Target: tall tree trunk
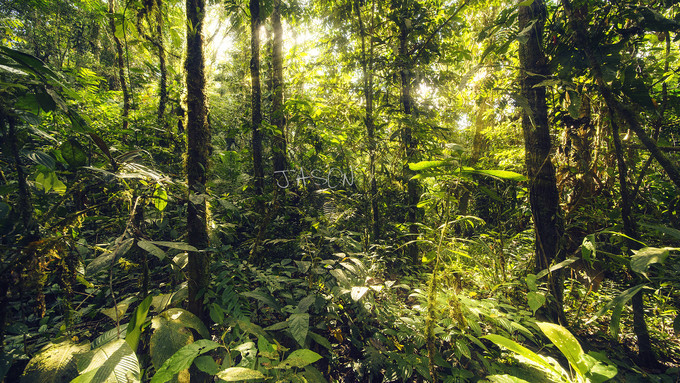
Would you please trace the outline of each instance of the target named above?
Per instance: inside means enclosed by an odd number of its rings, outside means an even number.
[[[630,238],[637,238],[637,230],[636,225],[632,218],[632,213],[630,193],[627,177],[628,171],[625,161],[617,123],[613,118],[615,116],[610,112],[612,123],[612,132],[616,155],[621,196],[621,211],[624,233]],[[643,289],[635,294],[631,300],[633,308],[633,328],[637,338],[638,350],[638,363],[644,367],[656,367],[658,363],[655,355],[652,349],[650,338],[644,315],[644,310]],[[630,249],[639,249],[640,245],[635,241],[627,239],[627,244]],[[643,282],[639,277],[634,280],[633,284],[636,285]]]
[[[417,141],[413,136],[412,123],[411,118],[413,114],[413,102],[411,94],[412,70],[412,63],[408,48],[408,39],[411,20],[402,15],[398,22],[399,36],[399,62],[401,86],[401,102],[403,109],[407,121],[403,128],[401,137],[405,155],[403,170],[404,183],[407,183],[407,204],[408,208],[407,219],[409,226],[410,241],[416,240],[419,232],[417,224],[417,206],[419,198],[419,182],[411,178],[416,174],[408,168],[408,163],[415,161],[415,157],[417,149]],[[419,251],[417,243],[413,242],[407,246],[407,251],[411,261],[416,265],[419,261]]]
[[[285,171],[287,166],[286,153],[286,139],[285,128],[286,122],[283,104],[283,93],[284,89],[283,72],[283,61],[282,46],[283,34],[280,10],[281,0],[274,0],[274,6],[272,14],[273,43],[272,48],[272,89],[273,93],[272,106],[272,125],[276,126],[278,133],[273,136],[273,165],[274,171]]]
[[[187,97],[187,122],[186,127],[187,145],[186,169],[189,195],[187,214],[187,242],[200,251],[190,253],[188,261],[188,284],[189,290],[188,309],[204,321],[208,318],[203,303],[203,295],[208,287],[210,281],[208,252],[204,252],[209,245],[207,218],[207,202],[201,197],[205,195],[211,140],[211,134],[207,116],[208,109],[206,94],[206,82],[204,70],[203,29],[205,10],[205,0],[186,0],[187,24],[187,46],[185,66]]]
[[[255,192],[257,196],[263,195],[263,184],[264,174],[262,159],[262,141],[261,126],[262,120],[261,105],[260,66],[260,48],[259,31],[261,22],[260,15],[260,5],[259,0],[250,0],[249,5],[251,16],[251,53],[250,66],[252,89],[251,97],[252,117],[251,121],[252,127],[252,135],[253,167]],[[258,201],[257,206],[258,213],[262,213],[261,202]]]
[[[635,238],[637,230],[631,216],[630,197],[627,182],[627,168],[624,161],[617,123],[622,120],[638,137],[662,166],[676,186],[680,188],[680,172],[675,164],[662,153],[640,125],[633,113],[625,106],[615,99],[611,90],[604,81],[600,64],[597,60],[588,40],[588,36],[582,25],[588,25],[586,21],[581,18],[577,19],[571,3],[567,0],[562,1],[570,26],[576,32],[576,46],[584,51],[588,59],[591,72],[598,86],[599,90],[609,109],[612,122],[613,138],[617,155],[617,160],[622,199],[622,219],[624,226],[624,230],[629,237]],[[633,322],[634,330],[638,339],[638,353],[640,366],[648,367],[655,367],[658,363],[652,349],[648,331],[644,317],[644,308],[642,290],[631,299],[634,313]],[[639,246],[636,242],[630,241],[628,246]]]
[[[157,0],[156,7],[156,34],[158,54],[160,74],[159,85],[159,99],[157,115],[158,121],[167,133],[168,125],[165,115],[166,108],[168,101],[167,78],[166,56],[163,35],[163,28],[164,24],[163,15],[163,4],[162,0]]]
[[[123,122],[122,129],[127,131],[129,122],[128,123],[131,99],[126,80],[124,65],[124,51],[120,40],[116,35],[116,26],[114,14],[114,0],[109,0],[108,4],[109,22],[109,27],[110,27],[116,50],[117,56],[117,61],[116,61],[118,69],[120,87],[123,94],[123,99],[124,103],[122,115]]]
[[[551,160],[551,141],[547,110],[545,87],[536,85],[548,74],[543,47],[543,30],[546,18],[546,8],[544,0],[535,0],[530,6],[519,6],[518,20],[520,31],[533,24],[527,39],[519,45],[521,95],[525,98],[528,104],[528,110],[524,110],[522,122],[525,144],[525,159],[529,184],[529,195],[535,235],[535,267],[537,271],[549,268],[558,257],[561,237],[561,216],[555,170]],[[564,324],[566,322],[562,305],[562,287],[559,272],[549,273],[549,291],[555,299],[554,305],[548,305],[546,314],[554,321]]]
[[[357,15],[361,37],[363,87],[365,103],[365,124],[367,133],[369,156],[370,195],[371,213],[371,229],[374,243],[380,238],[380,218],[377,187],[377,183],[375,171],[375,153],[376,149],[375,128],[373,113],[373,58],[373,49],[374,45],[372,36],[370,39],[370,46],[366,49],[366,40],[367,32],[364,25],[361,14],[360,2],[356,1],[354,7]],[[371,10],[371,34],[373,31],[373,19],[374,9]]]

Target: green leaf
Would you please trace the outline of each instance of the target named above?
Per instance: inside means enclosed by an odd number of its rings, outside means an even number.
[[[675,334],[676,334],[680,333],[680,314],[678,314],[674,320],[673,323],[673,329]]]
[[[198,252],[199,250],[193,246],[187,244],[183,242],[158,241],[152,241],[153,244],[159,246],[167,247],[183,251],[194,252]]]
[[[153,194],[153,196],[152,200],[154,205],[159,211],[163,211],[167,206],[168,195],[165,189],[159,185],[157,185]]]
[[[272,296],[266,293],[259,290],[243,292],[242,291],[241,295],[247,297],[253,298],[259,300],[268,306],[278,311],[280,310],[279,304],[277,304]]]
[[[254,342],[246,342],[234,348],[234,350],[239,351],[241,355],[241,360],[237,366],[242,367],[251,368],[255,366],[257,359],[257,348]]]
[[[410,169],[414,171],[418,171],[435,168],[443,166],[451,166],[456,164],[451,158],[446,160],[428,161],[423,161],[416,163],[409,163],[408,165]]]
[[[649,266],[656,263],[663,264],[668,256],[670,250],[678,250],[675,248],[666,247],[664,248],[646,247],[639,250],[633,250],[634,255],[631,258],[630,265],[632,270],[635,272],[646,276],[646,272]]]
[[[205,355],[197,357],[194,361],[195,366],[200,370],[210,375],[215,375],[219,372],[221,368],[215,361],[212,356]]]
[[[116,305],[112,307],[103,309],[102,308],[101,313],[109,317],[113,322],[118,323],[124,318],[128,308],[133,301],[134,303],[135,297],[129,297],[122,301],[116,303]]]
[[[151,380],[151,383],[164,383],[173,378],[173,376],[181,371],[189,368],[196,357],[217,348],[222,346],[220,344],[210,340],[202,339],[184,346],[163,363]]]
[[[489,340],[498,345],[506,348],[526,358],[539,365],[544,369],[552,372],[558,376],[561,376],[560,372],[544,358],[523,346],[505,337],[495,334],[490,334],[482,337]]]
[[[285,369],[296,368],[302,368],[317,361],[322,358],[319,354],[310,350],[306,349],[300,349],[294,351],[283,361],[275,368]]]
[[[63,340],[60,342],[54,343],[50,343],[45,347],[29,361],[21,377],[21,383],[56,383],[67,382],[74,378],[78,375],[77,365],[74,357],[76,354],[88,351],[90,347],[89,343],[80,344],[76,344],[70,340]]]
[[[52,171],[55,170],[55,160],[49,155],[41,151],[29,151],[26,155],[29,159],[37,164],[41,165]]]
[[[35,179],[35,183],[42,188],[45,193],[49,192],[52,190],[61,195],[63,195],[66,190],[66,186],[58,179],[56,173],[53,171],[48,171],[46,172],[39,172]]]
[[[584,260],[589,262],[596,258],[595,234],[591,234],[586,236],[583,240],[581,247],[581,255]]]
[[[289,326],[289,330],[292,336],[298,343],[302,347],[304,347],[305,342],[309,328],[309,318],[311,316],[307,313],[294,313],[288,318]]]
[[[598,358],[599,354],[592,351],[587,354],[581,355],[580,363],[584,366],[586,370],[584,375],[587,379],[589,383],[601,383],[612,379],[618,372],[617,368],[613,365],[602,360],[607,358]]]
[[[355,286],[351,288],[351,297],[355,302],[360,300],[366,293],[369,289],[368,287],[364,286]]]
[[[309,330],[308,335],[313,341],[324,347],[330,351],[332,351],[332,346],[330,342],[324,337]]]
[[[519,378],[509,375],[505,374],[506,375],[491,375],[486,377],[488,380],[494,383],[529,383],[529,382],[523,379]],[[532,0],[527,0],[530,1],[534,1]]]
[[[503,170],[473,170],[472,173],[485,175],[504,180],[523,181],[527,181],[528,179],[527,177],[521,174],[515,172]]]
[[[218,373],[217,376],[220,379],[228,382],[232,382],[244,380],[263,379],[266,377],[260,372],[252,369],[240,367],[230,367]]]
[[[537,276],[534,274],[528,274],[526,278],[525,279],[527,283],[527,286],[530,292],[531,290],[532,292],[537,291],[537,285],[536,280],[537,282]]]
[[[279,355],[274,345],[273,345],[264,337],[260,336],[258,339],[257,347],[259,351],[259,355],[269,359],[278,359]]]
[[[156,246],[153,242],[144,240],[142,240],[137,242],[137,245],[151,254],[155,256],[161,260],[166,259],[167,255],[163,250]]]
[[[210,338],[210,335],[204,323],[196,316],[192,313],[186,310],[178,308],[172,308],[167,310],[159,315],[171,321],[182,325],[182,326],[196,330],[203,338]]]
[[[584,353],[579,343],[573,335],[565,328],[555,324],[544,322],[537,322],[537,324],[541,330],[560,351],[566,358],[574,370],[575,370],[582,378],[588,369],[580,362],[580,361]]]
[[[156,370],[160,369],[162,365],[180,349],[193,341],[194,337],[187,327],[190,328],[196,324],[186,322],[193,322],[193,320],[185,320],[182,315],[177,315],[176,310],[182,309],[172,309],[152,318],[151,324],[153,331],[150,340],[149,348],[152,364]],[[190,319],[193,314],[186,312],[191,314],[186,317]]]
[[[100,335],[91,343],[91,347],[94,349],[99,347],[105,344],[118,339],[123,339],[126,333],[127,328],[129,323],[125,323],[119,326],[121,327],[115,327],[107,331]]]
[[[303,313],[308,311],[310,306],[314,303],[316,299],[316,295],[314,294],[310,294],[304,298],[299,302],[297,307],[296,310],[297,313]]]
[[[153,297],[148,295],[138,306],[135,310],[132,316],[127,328],[127,334],[125,338],[126,341],[132,350],[136,352],[141,334],[141,329],[146,319]]]
[[[599,317],[603,315],[612,308],[612,313],[610,325],[610,333],[614,338],[618,337],[620,317],[624,306],[633,296],[646,286],[646,284],[640,284],[630,288],[625,291],[610,301],[595,314],[587,323],[591,323]]]
[[[100,347],[77,357],[78,363],[78,369],[81,374],[78,378],[74,379],[71,383],[131,383],[140,382],[140,372],[139,363],[134,352],[124,340],[120,339],[115,341],[107,343]]]
[[[72,139],[63,143],[59,148],[64,159],[68,164],[71,168],[75,168],[80,167],[87,165],[87,161],[88,159],[85,150],[79,142],[74,139]]]
[[[313,366],[309,365],[305,367],[305,371],[303,375],[307,380],[310,383],[327,383],[327,381],[321,372]]]
[[[528,304],[530,308],[534,314],[535,316],[536,311],[545,304],[546,300],[546,297],[541,293],[533,291],[532,291],[527,294]]]

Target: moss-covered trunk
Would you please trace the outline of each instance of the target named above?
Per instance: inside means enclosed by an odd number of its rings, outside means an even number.
[[[208,318],[202,302],[202,296],[209,284],[209,258],[206,250],[209,245],[207,218],[207,202],[203,197],[206,193],[206,186],[211,138],[211,134],[207,116],[206,82],[204,70],[203,30],[203,22],[205,14],[205,0],[186,0],[187,20],[187,46],[185,66],[187,97],[187,122],[186,126],[187,144],[186,169],[189,196],[187,202],[187,242],[200,251],[190,253],[188,261],[188,283],[189,293],[188,310],[204,320]]]
[[[552,147],[546,100],[546,90],[544,86],[537,86],[548,73],[547,62],[543,50],[543,30],[547,14],[544,0],[537,0],[528,6],[520,6],[518,18],[520,31],[533,24],[526,40],[520,43],[519,48],[521,93],[528,105],[522,116],[522,123],[525,145],[525,159],[527,175],[529,179],[529,195],[535,235],[535,270],[539,271],[550,267],[559,255],[561,236],[561,214],[559,206],[559,196],[556,184],[556,173],[551,158]],[[562,305],[562,295],[563,289],[559,271],[549,274],[549,290],[555,301],[547,305],[546,315],[556,322],[566,322]]]

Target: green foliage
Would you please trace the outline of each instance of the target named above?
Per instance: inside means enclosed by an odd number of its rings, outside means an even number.
[[[553,359],[537,354],[512,340],[499,335],[491,334],[482,337],[525,358],[550,375],[555,382],[586,382],[599,383],[612,379],[617,373],[617,368],[603,360],[599,355],[591,353],[585,354],[579,343],[570,332],[561,326],[544,322],[536,323],[546,337],[556,346],[569,363],[576,375],[573,376]],[[524,380],[505,375],[491,376],[488,378],[496,382],[515,382]]]

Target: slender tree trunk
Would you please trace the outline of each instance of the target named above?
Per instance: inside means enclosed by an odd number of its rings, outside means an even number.
[[[158,54],[160,74],[159,85],[159,100],[157,118],[162,127],[167,131],[168,129],[168,124],[165,115],[166,108],[168,101],[167,78],[166,56],[163,35],[163,28],[164,24],[163,15],[163,5],[162,0],[157,0],[156,8],[156,34]]]
[[[632,211],[630,193],[627,177],[628,171],[625,161],[617,123],[613,118],[613,113],[609,112],[612,118],[612,132],[616,155],[621,196],[621,211],[624,233],[631,238],[637,238],[637,230],[636,225],[632,218]],[[633,308],[633,328],[637,337],[638,351],[638,362],[641,366],[648,367],[655,367],[658,363],[655,355],[652,349],[650,338],[644,315],[644,311],[643,290],[640,290],[631,300]],[[639,243],[631,240],[627,240],[627,244],[630,249],[640,249]],[[636,285],[643,282],[638,276],[633,283]]]
[[[524,110],[522,121],[525,144],[525,159],[529,184],[529,195],[536,239],[535,250],[535,267],[537,271],[549,268],[558,257],[561,237],[561,216],[555,170],[551,160],[551,141],[546,102],[546,88],[538,85],[547,73],[546,59],[543,50],[543,29],[546,17],[546,8],[544,0],[535,0],[530,6],[519,6],[518,22],[521,31],[534,23],[527,40],[520,44],[519,49],[521,93],[528,103],[529,110]],[[562,304],[562,287],[559,272],[549,274],[549,291],[555,299],[555,305],[548,305],[546,313],[553,321],[566,324]]]
[[[680,189],[680,172],[675,164],[662,153],[640,125],[637,119],[629,109],[615,99],[611,90],[603,80],[601,67],[588,41],[588,37],[583,25],[587,25],[585,20],[576,18],[572,4],[567,0],[562,1],[570,27],[576,32],[576,46],[584,51],[589,61],[591,72],[598,86],[599,90],[609,109],[612,122],[613,138],[617,155],[617,162],[619,170],[619,179],[622,197],[622,218],[625,233],[633,239],[636,235],[636,228],[631,216],[630,197],[627,182],[627,170],[623,156],[617,123],[622,120],[638,137],[662,166],[676,186]],[[640,366],[649,367],[655,367],[658,363],[652,349],[648,331],[644,317],[644,308],[642,290],[632,298],[634,330],[638,339],[638,353]],[[628,246],[638,246],[635,242],[631,241]]]
[[[357,0],[354,6],[357,15],[361,36],[362,58],[362,69],[365,106],[365,124],[367,133],[369,157],[370,197],[372,218],[371,227],[373,242],[377,241],[380,237],[380,218],[377,187],[377,183],[375,171],[375,153],[376,149],[375,128],[373,113],[373,108],[374,104],[373,97],[373,39],[371,36],[368,50],[366,47],[366,40],[367,32],[364,25],[361,14],[360,2]],[[371,17],[371,34],[373,29],[373,17]]]
[[[287,166],[286,153],[287,147],[285,129],[286,122],[283,104],[284,83],[283,78],[283,56],[282,52],[283,38],[283,34],[280,10],[281,0],[274,0],[274,6],[272,14],[273,43],[272,48],[272,91],[273,95],[272,104],[272,124],[276,127],[278,131],[273,138],[274,143],[273,148],[273,165],[274,171],[285,171]]]
[[[108,4],[109,22],[109,27],[110,27],[116,50],[117,56],[117,63],[120,87],[123,93],[123,99],[124,103],[122,115],[123,123],[123,130],[127,130],[129,122],[128,123],[131,99],[126,80],[124,66],[124,54],[123,47],[120,40],[116,35],[116,28],[114,8],[114,0],[109,0]]]
[[[188,309],[204,321],[208,319],[203,303],[203,296],[210,283],[209,264],[210,260],[206,251],[209,245],[207,218],[207,202],[202,198],[205,194],[211,142],[211,133],[207,118],[208,108],[206,94],[206,82],[204,68],[203,29],[205,10],[205,0],[186,0],[187,22],[187,46],[185,66],[187,97],[187,122],[186,127],[187,145],[186,169],[189,195],[187,214],[187,242],[200,251],[190,253],[188,261],[188,284],[189,290]]]
[[[401,17],[398,23],[399,33],[399,53],[398,57],[399,61],[401,86],[401,102],[403,109],[407,121],[403,128],[401,137],[405,155],[403,170],[404,183],[407,183],[407,204],[408,208],[407,219],[409,227],[410,240],[416,240],[419,232],[417,224],[417,206],[419,198],[419,182],[411,178],[416,174],[408,168],[408,163],[415,161],[415,157],[417,149],[417,141],[413,136],[413,132],[410,120],[413,114],[413,102],[411,94],[412,66],[408,48],[408,40],[410,25],[410,21],[403,17]],[[410,243],[407,247],[407,251],[410,258],[415,265],[419,262],[419,251],[417,243]]]
[[[250,66],[252,89],[251,98],[252,116],[252,135],[253,167],[255,192],[257,196],[263,195],[263,184],[264,174],[262,159],[262,141],[261,126],[262,120],[261,105],[260,66],[260,48],[259,31],[261,22],[260,13],[260,5],[259,0],[250,0],[249,7],[251,14],[251,53]],[[261,202],[258,202],[258,213],[262,213]]]

